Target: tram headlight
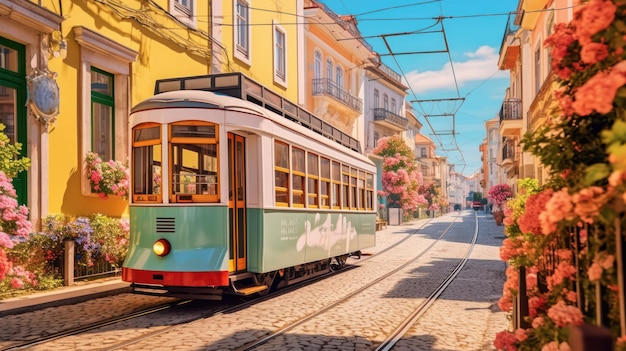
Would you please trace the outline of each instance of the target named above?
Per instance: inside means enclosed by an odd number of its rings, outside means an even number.
[[[164,239],[159,239],[154,243],[152,248],[154,253],[158,256],[162,257],[168,255],[171,250],[171,245],[168,240]]]

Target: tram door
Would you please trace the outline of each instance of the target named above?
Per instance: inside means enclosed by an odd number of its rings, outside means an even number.
[[[247,245],[246,222],[245,185],[245,138],[241,136],[230,133],[228,133],[228,156],[229,160],[228,164],[229,184],[229,230],[230,234],[229,257],[229,272],[235,272],[246,270],[246,251]]]

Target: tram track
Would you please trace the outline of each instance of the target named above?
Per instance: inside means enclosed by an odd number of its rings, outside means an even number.
[[[407,261],[403,264],[371,281],[367,286],[364,286],[346,295],[342,298],[330,304],[323,308],[295,321],[257,340],[236,349],[238,351],[246,351],[253,350],[263,345],[267,344],[278,337],[334,309],[350,300],[368,290],[377,284],[402,271],[417,261],[425,255],[439,242],[444,238],[456,221],[456,217],[439,236],[431,243],[411,259]],[[459,264],[444,280],[439,286],[418,309],[424,311],[428,308],[445,289],[462,268],[463,264]],[[383,343],[393,346],[395,337],[402,335],[404,327],[399,329]],[[407,236],[394,244],[378,253],[377,256],[384,252],[389,251],[405,242],[411,236]],[[476,228],[471,244],[472,247],[475,242],[478,230]],[[406,320],[406,325],[412,325],[412,319]],[[471,246],[470,249],[464,258],[466,259],[471,252]],[[424,227],[422,226],[414,230],[415,232]],[[419,312],[414,314],[418,318]]]
[[[149,340],[171,332],[176,333],[177,329],[182,328],[201,320],[206,320],[219,315],[227,315],[247,308],[253,305],[276,298],[335,275],[342,274],[359,267],[361,263],[390,252],[404,244],[416,233],[430,223],[433,219],[428,219],[415,228],[404,237],[383,248],[370,256],[361,256],[358,262],[348,264],[341,270],[332,272],[292,285],[283,288],[279,290],[257,298],[236,301],[232,300],[230,305],[221,307],[208,313],[196,314],[191,315],[187,318],[168,325],[161,325],[156,328],[149,328],[132,337],[126,336],[103,348],[98,347],[99,350],[110,350],[133,349],[133,345],[141,344],[142,341]],[[97,330],[106,328],[116,324],[123,323],[152,314],[163,312],[174,307],[186,305],[192,301],[182,300],[176,302],[131,314],[118,318],[114,318],[50,335],[9,347],[0,351],[9,350],[19,350],[38,346],[42,346],[41,350],[47,349],[46,343],[54,347],[54,342],[64,338],[69,338]],[[371,287],[375,283],[371,283],[355,291],[338,301],[317,312],[310,315],[277,331],[273,334],[261,339],[259,345],[304,323],[308,320],[312,319],[337,306]],[[444,238],[446,234],[454,224],[456,218],[430,245],[423,249],[421,253],[395,270],[398,271],[417,260],[425,254],[440,240]],[[382,281],[395,272],[391,272],[378,278],[374,282]],[[247,345],[239,349],[244,350],[253,349],[256,345]]]
[[[440,296],[446,289],[456,278],[463,269],[467,263],[475,245],[478,237],[478,225],[477,216],[475,215],[476,224],[474,234],[467,251],[464,256],[454,269],[428,297],[398,326],[394,332],[389,335],[387,339],[380,344],[376,349],[376,351],[390,351],[406,334],[429,308],[437,301]]]

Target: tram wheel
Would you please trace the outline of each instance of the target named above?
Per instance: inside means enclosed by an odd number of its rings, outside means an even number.
[[[254,279],[256,284],[259,285],[265,285],[269,288],[258,293],[262,296],[265,295],[271,291],[275,289],[274,288],[273,284],[276,279],[276,272],[269,272],[267,273],[261,273],[255,274]]]

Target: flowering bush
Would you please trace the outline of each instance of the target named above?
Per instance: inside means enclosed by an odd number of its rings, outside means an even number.
[[[389,207],[402,208],[405,214],[410,214],[415,211],[418,207],[427,203],[423,195],[419,192],[420,186],[423,182],[422,174],[418,171],[414,160],[413,151],[406,145],[401,137],[397,136],[381,138],[373,152],[373,153],[384,157],[383,161],[382,188],[378,195],[386,196]]]
[[[37,281],[34,279],[34,275],[15,263],[8,251],[14,247],[16,243],[25,238],[29,235],[31,228],[31,224],[28,220],[28,214],[29,212],[27,207],[18,205],[16,198],[16,193],[11,182],[11,178],[8,178],[3,171],[0,171],[0,281],[8,281],[13,288],[22,288],[25,284],[36,285]]]
[[[488,197],[496,207],[494,211],[498,211],[501,210],[501,205],[503,205],[508,199],[512,197],[512,193],[510,188],[508,184],[499,184],[494,186],[490,189],[488,193]]]
[[[120,162],[111,160],[107,162],[103,162],[97,153],[88,152],[85,160],[86,168],[86,173],[90,183],[92,191],[98,194],[101,199],[107,199],[109,194],[119,196],[125,199],[128,195],[129,183],[130,175],[127,167]]]
[[[585,322],[595,323],[596,312],[603,315],[602,323],[614,334],[616,350],[623,350],[626,345],[620,325],[620,310],[619,295],[625,287],[617,279],[617,260],[624,260],[615,256],[617,243],[623,240],[626,217],[626,56],[624,49],[626,2],[610,0],[589,0],[575,10],[573,20],[567,24],[556,24],[554,33],[544,43],[552,48],[552,70],[560,87],[554,94],[559,107],[543,126],[525,135],[522,140],[523,150],[537,156],[545,168],[550,170],[550,176],[544,188],[507,202],[506,238],[500,251],[501,258],[511,264],[499,305],[503,310],[511,311],[519,279],[526,279],[529,315],[525,317],[527,325],[517,330],[499,332],[493,345],[502,350],[568,350],[568,328]],[[525,267],[526,277],[519,276],[519,267]]]
[[[127,219],[123,218],[119,219],[105,216],[100,214],[95,214],[88,217],[69,218],[63,215],[48,216],[44,221],[44,229],[42,234],[49,238],[50,242],[45,248],[44,255],[49,262],[63,255],[64,241],[70,239],[76,241],[75,254],[80,263],[89,267],[93,266],[95,260],[102,259],[116,267],[121,267],[128,248],[129,227]]]

